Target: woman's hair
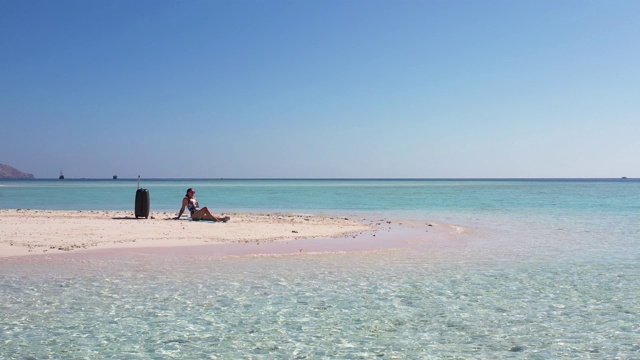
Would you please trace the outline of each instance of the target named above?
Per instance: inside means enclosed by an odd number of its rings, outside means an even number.
[[[188,188],[186,192],[185,196],[187,196],[189,192],[193,191],[193,189],[192,188]]]

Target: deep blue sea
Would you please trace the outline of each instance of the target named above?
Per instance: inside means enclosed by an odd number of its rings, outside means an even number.
[[[636,359],[640,356],[640,181],[636,179],[364,180],[179,180],[143,180],[140,186],[150,190],[151,211],[177,211],[186,188],[195,188],[200,203],[218,212],[303,212],[454,224],[464,230],[444,248],[414,246],[409,250],[269,256],[195,257],[126,256],[118,257],[34,257],[26,262],[0,258],[0,359],[78,359],[83,358],[176,359],[503,359]],[[137,180],[62,180],[0,181],[0,209],[133,209]]]

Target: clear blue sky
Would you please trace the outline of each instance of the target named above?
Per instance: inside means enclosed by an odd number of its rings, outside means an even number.
[[[243,178],[320,177],[640,177],[640,0],[427,1],[327,0],[284,1],[42,0],[0,0],[0,161],[41,178],[56,178],[61,168],[69,178],[149,177]]]

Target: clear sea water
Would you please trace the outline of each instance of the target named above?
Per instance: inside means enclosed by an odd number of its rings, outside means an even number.
[[[145,180],[141,186],[150,190],[152,211],[177,211],[186,188],[195,187],[200,203],[222,213],[235,211],[329,213],[375,219],[410,220],[454,224],[465,230],[442,247],[416,245],[410,249],[364,252],[258,256],[169,256],[145,255],[36,257],[0,259],[0,359],[171,359],[469,359],[560,359],[640,359],[640,182],[636,179],[548,179],[544,180]],[[31,181],[0,181],[0,209],[133,209],[137,180],[39,180]]]

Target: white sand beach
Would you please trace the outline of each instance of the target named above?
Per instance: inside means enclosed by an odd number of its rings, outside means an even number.
[[[257,243],[269,241],[343,237],[351,234],[373,230],[373,225],[342,217],[299,214],[283,214],[227,213],[232,219],[226,223],[217,223],[202,221],[191,221],[187,218],[173,220],[176,214],[172,212],[151,212],[149,219],[136,219],[131,211],[74,211],[4,209],[0,211],[0,257],[42,254],[63,253],[71,251],[85,251],[91,249],[103,249],[186,246],[222,243]]]

